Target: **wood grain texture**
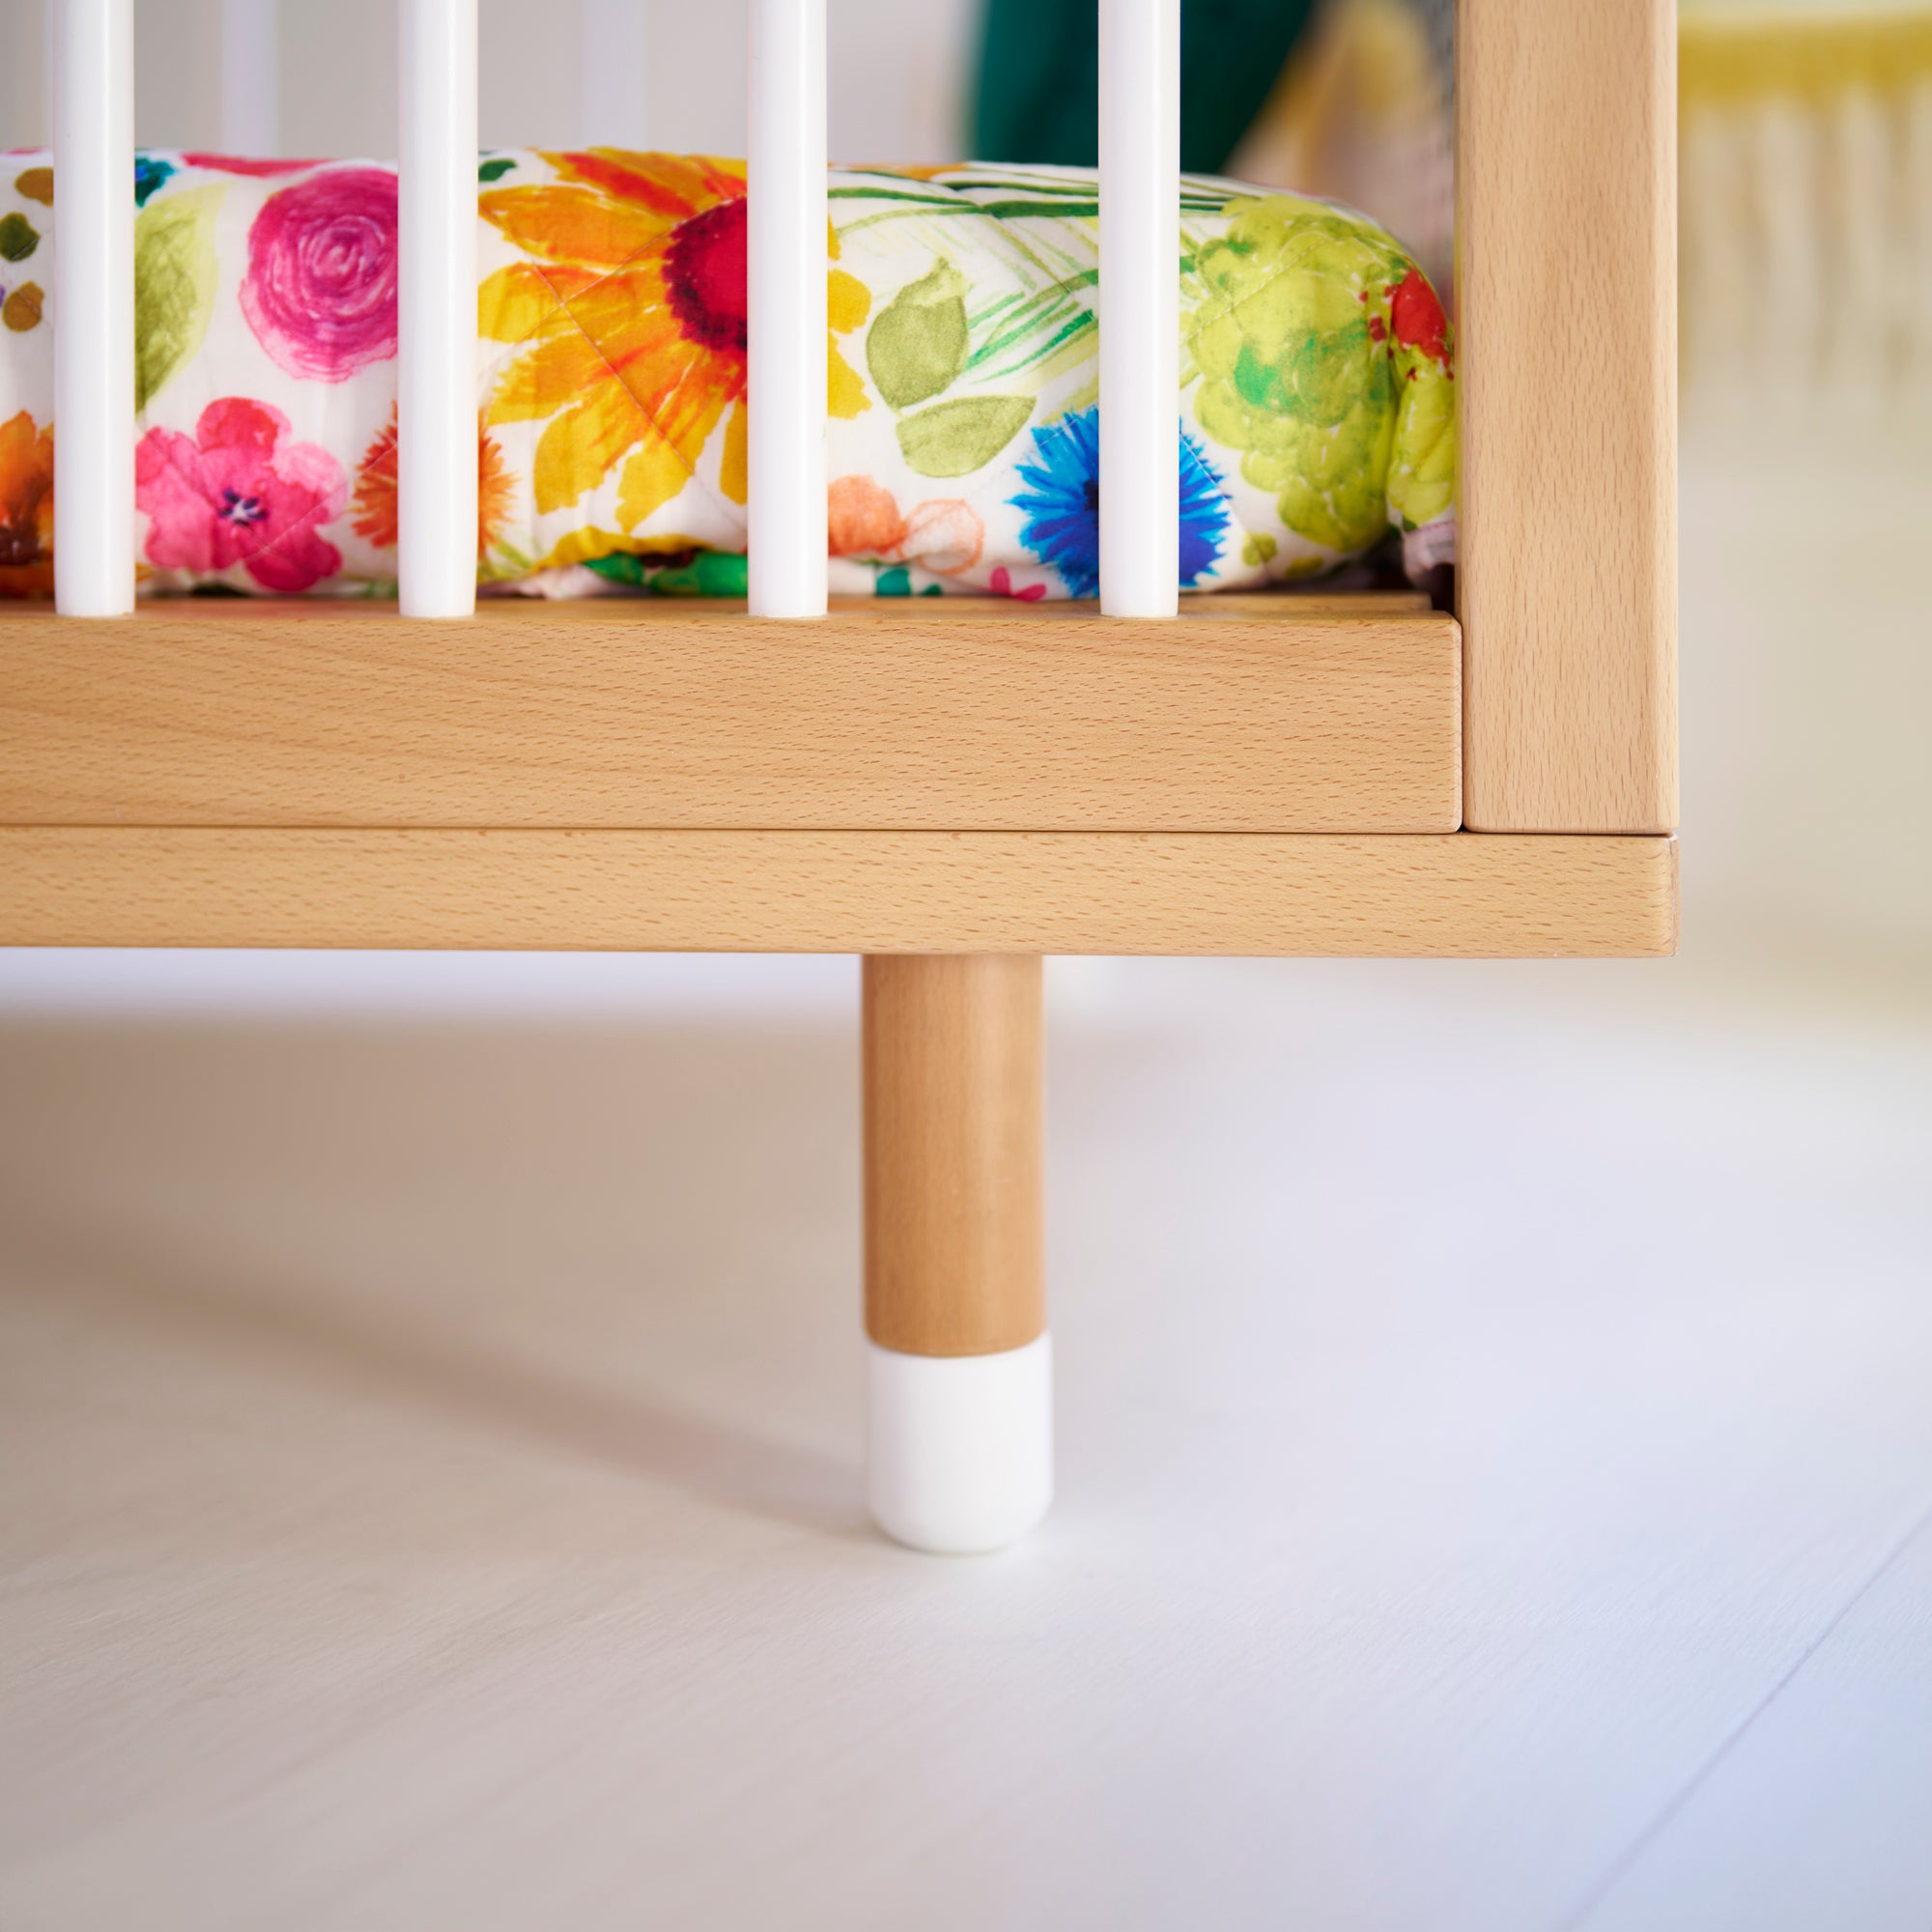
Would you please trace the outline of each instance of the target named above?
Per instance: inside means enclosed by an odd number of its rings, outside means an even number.
[[[1042,962],[1037,954],[869,955],[864,962],[862,994],[866,1327],[874,1344],[902,1352],[937,1356],[981,1355],[1025,1347],[1045,1330]]]
[[[80,623],[20,609],[0,613],[0,823],[227,825],[1448,831],[1461,824],[1460,635],[1455,621],[1400,597],[1362,602],[1274,597],[1198,600],[1179,620],[1153,624],[997,601],[873,600],[806,624],[753,621],[740,609],[677,603],[495,603],[465,622],[410,622],[362,605],[156,602],[131,619]]]
[[[1675,8],[1672,0],[1606,0],[1552,6],[1533,0],[1463,0],[1458,15],[1458,283],[1461,347],[1461,608],[1465,629],[1465,821],[1477,830],[1664,833],[1676,825]]]
[[[0,945],[175,946],[548,950],[1515,956],[1658,955],[1676,950],[1676,841],[1645,838],[731,832],[376,831],[0,827]]]

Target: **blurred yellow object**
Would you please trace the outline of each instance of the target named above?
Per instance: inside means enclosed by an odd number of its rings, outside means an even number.
[[[1932,10],[1851,14],[1837,12],[1804,13],[1687,9],[1680,32],[1680,98],[1687,111],[1707,103],[1759,100],[1770,96],[1820,100],[1856,91],[1897,95],[1932,81]]]
[[[1841,12],[1702,7],[1687,13],[1680,37],[1682,327],[1686,411],[1755,421],[1797,417],[1894,435],[1905,419],[1932,413],[1932,9]]]

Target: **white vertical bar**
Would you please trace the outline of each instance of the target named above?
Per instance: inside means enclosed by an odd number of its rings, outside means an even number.
[[[771,617],[823,616],[827,607],[827,192],[825,0],[751,0],[749,76],[749,594],[753,613]]]
[[[581,0],[581,139],[583,146],[608,146],[642,150],[647,142],[646,89],[648,40],[646,0]]]
[[[412,617],[458,617],[474,612],[477,550],[478,429],[476,381],[477,0],[402,0],[400,81],[399,310],[399,577],[402,612]]]
[[[133,67],[131,0],[61,0],[55,18],[54,165],[55,296],[56,603],[62,614],[111,617],[132,612],[134,598]]]
[[[221,144],[225,153],[245,156],[272,157],[280,155],[279,69],[279,0],[222,0],[220,86]]]
[[[1178,610],[1179,548],[1179,0],[1099,0],[1099,139],[1100,599],[1109,614],[1142,617],[1174,616]]]

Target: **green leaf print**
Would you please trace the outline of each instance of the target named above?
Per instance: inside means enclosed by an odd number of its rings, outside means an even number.
[[[985,396],[941,403],[900,420],[897,433],[900,448],[909,466],[919,474],[938,478],[961,477],[989,464],[1025,425],[1034,411],[1034,398],[1024,396]]]
[[[968,337],[965,277],[943,257],[926,275],[903,287],[872,324],[865,344],[868,369],[881,395],[895,411],[903,411],[941,393],[955,380],[967,360]]]
[[[0,256],[9,262],[17,263],[30,257],[37,249],[41,239],[38,232],[24,215],[16,212],[11,212],[0,219]]]
[[[202,344],[215,300],[218,273],[214,236],[216,215],[227,185],[213,184],[157,199],[141,211],[135,225],[136,407],[142,410]]]

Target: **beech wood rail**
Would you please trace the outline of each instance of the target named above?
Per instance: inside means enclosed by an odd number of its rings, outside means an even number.
[[[327,826],[1444,832],[1461,824],[1460,635],[1455,620],[1402,594],[1362,599],[1218,598],[1168,624],[1017,609],[1009,602],[864,600],[825,620],[786,624],[685,603],[487,603],[461,626],[371,613],[367,606],[179,600],[84,625],[0,608],[0,823]]]
[[[1055,953],[1518,957],[1660,955],[1676,950],[1676,840],[1587,836],[708,831],[340,830],[0,826],[0,945],[866,952],[1029,952]]]
[[[995,603],[861,605],[827,622],[785,624],[687,604],[490,604],[461,627],[340,609],[184,600],[77,626],[25,607],[0,611],[0,944],[1476,955],[1658,954],[1676,947],[1676,851],[1667,838],[1481,836],[1460,832],[1460,633],[1407,593],[1224,598],[1153,625]]]

